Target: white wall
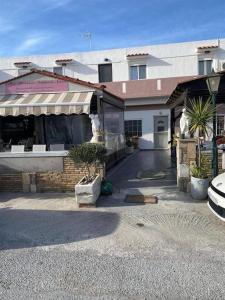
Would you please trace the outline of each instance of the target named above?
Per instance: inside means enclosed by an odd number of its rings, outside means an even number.
[[[112,64],[113,74],[113,81],[122,81],[129,80],[129,65],[139,63],[147,63],[147,78],[160,78],[181,76],[196,75],[198,74],[198,57],[204,58],[205,56],[200,55],[196,53],[196,48],[200,46],[217,45],[218,41],[216,40],[209,40],[205,41],[198,41],[182,43],[167,44],[128,48],[98,51],[82,52],[66,53],[51,55],[43,55],[16,57],[10,57],[0,58],[0,81],[7,79],[11,77],[17,76],[18,72],[14,64],[16,62],[28,61],[33,63],[32,67],[36,67],[42,69],[52,70],[55,65],[55,59],[64,59],[69,58],[74,60],[73,64],[69,65],[65,68],[65,75],[76,77],[87,81],[98,82],[98,64],[105,63],[104,59],[107,57]],[[225,39],[220,39],[220,47],[205,57],[209,58],[213,58],[220,66],[225,62]],[[149,53],[149,55],[146,59],[136,60],[127,60],[126,55],[134,53]]]
[[[154,149],[154,116],[168,116],[168,141],[170,141],[170,110],[168,109],[161,109],[159,110],[145,110],[129,111],[125,111],[124,115],[124,119],[127,120],[142,120],[142,137],[139,138],[139,145],[140,149]]]

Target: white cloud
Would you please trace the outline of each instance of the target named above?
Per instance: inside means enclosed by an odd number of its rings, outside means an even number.
[[[43,43],[46,39],[46,36],[41,36],[42,35],[38,36],[31,36],[27,38],[17,47],[16,48],[16,52],[19,53],[28,51]]]

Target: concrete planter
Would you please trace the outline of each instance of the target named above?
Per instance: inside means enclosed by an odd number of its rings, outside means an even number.
[[[191,177],[191,195],[193,199],[199,200],[203,200],[207,199],[208,195],[208,192],[209,182],[208,178],[204,179],[196,178],[192,176]]]
[[[75,185],[75,199],[78,205],[81,206],[95,206],[95,204],[100,194],[101,188],[101,176],[99,175],[97,175],[93,182],[86,184],[81,184],[84,178],[83,177],[79,183]]]

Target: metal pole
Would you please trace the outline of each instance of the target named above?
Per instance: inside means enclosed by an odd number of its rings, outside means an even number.
[[[212,140],[213,152],[212,167],[213,173],[213,177],[216,177],[218,174],[218,150],[216,140],[216,129],[217,125],[216,110],[216,97],[217,93],[215,92],[214,91],[211,95],[212,103],[214,111],[213,120],[213,136]]]

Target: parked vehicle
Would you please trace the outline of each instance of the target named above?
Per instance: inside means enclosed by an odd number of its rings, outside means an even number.
[[[222,220],[225,221],[225,173],[224,173],[215,177],[212,181],[209,188],[208,189],[208,194],[209,198],[208,205],[211,211],[218,217]]]

